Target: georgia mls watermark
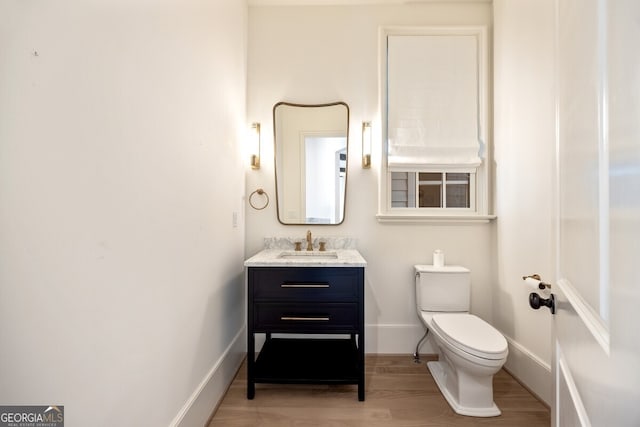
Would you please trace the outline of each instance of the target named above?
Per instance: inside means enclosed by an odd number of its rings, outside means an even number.
[[[33,406],[20,405],[6,406],[0,405],[0,427],[64,427],[64,406],[60,405],[45,405]]]

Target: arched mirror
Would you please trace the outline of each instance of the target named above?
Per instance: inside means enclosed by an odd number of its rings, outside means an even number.
[[[307,105],[279,102],[273,108],[274,129],[276,192],[278,219],[282,224],[341,224],[344,219],[347,176],[347,162],[349,111],[347,104],[342,102],[316,105]]]

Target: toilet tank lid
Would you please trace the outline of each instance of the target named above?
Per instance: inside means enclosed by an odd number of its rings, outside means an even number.
[[[447,265],[439,267],[431,265],[415,265],[414,268],[417,273],[426,272],[449,273],[467,273],[471,271],[466,268],[461,266],[451,265]]]

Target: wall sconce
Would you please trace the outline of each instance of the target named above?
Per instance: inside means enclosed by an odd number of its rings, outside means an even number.
[[[249,145],[250,143],[251,163],[251,169],[260,169],[260,123],[253,123],[251,126],[250,138]]]
[[[362,168],[365,169],[371,168],[371,150],[372,140],[371,122],[363,122],[362,125]]]

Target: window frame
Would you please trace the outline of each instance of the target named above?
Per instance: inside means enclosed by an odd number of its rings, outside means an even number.
[[[396,208],[404,210],[411,209],[415,209],[416,213],[428,212],[435,213],[440,213],[441,210],[463,212],[475,212],[476,194],[477,189],[476,180],[476,172],[467,170],[459,171],[445,170],[447,171],[437,170],[417,170],[413,171],[390,171],[389,177],[390,181],[388,186],[389,198],[392,204],[400,201],[394,198],[394,192],[402,192],[393,186],[393,181],[402,181],[402,179],[394,178],[393,174],[412,174],[413,178],[407,176],[406,180],[407,184],[406,193],[407,193],[407,204],[412,206],[397,206]],[[469,193],[469,207],[423,207],[419,206],[420,195],[419,197],[420,185],[425,181],[421,181],[419,175],[425,173],[438,174],[445,177],[439,181],[441,188],[441,202],[446,205],[447,191],[447,185],[455,184],[456,180],[447,180],[446,175],[452,173],[460,173],[469,175],[468,189]],[[408,184],[411,179],[413,185]],[[408,202],[410,198],[414,203]]]
[[[496,217],[489,212],[490,201],[489,182],[490,149],[488,114],[488,92],[489,88],[488,71],[488,46],[486,26],[464,26],[446,27],[436,26],[414,27],[379,27],[379,79],[381,114],[380,120],[381,140],[381,170],[379,176],[378,210],[377,219],[381,222],[487,222]],[[387,73],[387,37],[400,35],[425,36],[450,35],[471,35],[476,37],[478,42],[478,134],[481,146],[480,155],[482,161],[479,166],[449,165],[426,165],[422,167],[399,168],[395,167],[391,171],[388,166]],[[472,174],[474,183],[470,185],[470,208],[426,208],[392,207],[392,172],[438,173],[459,172]],[[416,175],[416,186],[418,180]]]

